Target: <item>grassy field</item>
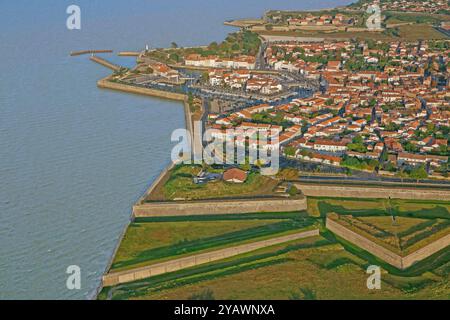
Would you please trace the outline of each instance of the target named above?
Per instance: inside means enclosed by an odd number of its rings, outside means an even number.
[[[319,236],[275,246],[217,262],[119,286],[112,289],[105,288],[98,299],[110,298],[115,299],[194,299],[194,295],[202,296],[208,290],[209,298],[220,299],[387,299],[448,299],[449,279],[449,259],[432,270],[411,276],[395,275],[382,271],[382,290],[368,290],[366,284],[367,278],[366,269],[373,261],[349,252],[344,246],[332,238]]]
[[[316,221],[298,213],[296,215],[279,213],[279,219],[253,219],[249,216],[246,221],[242,219],[242,215],[237,215],[236,219],[232,219],[234,215],[229,215],[228,220],[217,220],[221,217],[214,217],[207,221],[207,216],[197,221],[191,221],[189,217],[181,217],[186,220],[179,219],[172,221],[161,222],[145,219],[138,220],[130,225],[121,243],[111,268],[114,271],[125,270],[193,254],[222,248],[296,232],[300,229],[311,227]]]
[[[139,266],[186,255],[253,241],[313,227],[321,223],[321,236],[298,240],[262,249],[226,259],[113,287],[103,289],[98,299],[196,299],[200,298],[229,299],[450,299],[450,250],[443,250],[405,270],[399,270],[358,247],[334,235],[325,229],[323,224],[325,215],[331,211],[345,216],[350,214],[366,223],[403,237],[414,235],[438,222],[449,222],[450,202],[339,198],[308,198],[309,212],[241,214],[233,215],[184,217],[155,217],[136,220],[130,227],[122,243],[113,266],[116,270]],[[368,290],[366,284],[367,276],[366,270],[369,265],[379,265],[382,269],[382,290]],[[396,225],[392,224],[391,212],[396,214]]]
[[[279,182],[275,179],[255,173],[250,173],[246,182],[242,184],[235,184],[222,181],[215,181],[204,184],[194,184],[193,177],[197,175],[201,170],[201,166],[178,166],[172,170],[169,174],[147,199],[152,201],[157,200],[166,200],[183,199],[196,200],[203,199],[226,198],[235,196],[244,197],[258,195],[274,195],[273,190]]]

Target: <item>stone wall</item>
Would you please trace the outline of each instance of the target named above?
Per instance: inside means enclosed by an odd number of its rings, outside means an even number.
[[[354,244],[386,262],[394,266],[399,269],[406,269],[410,267],[414,264],[434,254],[450,245],[450,234],[445,236],[410,254],[404,257],[401,256],[383,247],[347,228],[335,221],[327,217],[326,222],[326,227],[331,231],[340,237]]]
[[[403,268],[407,268],[417,262],[422,260],[443,249],[450,245],[450,234],[441,238],[420,249],[410,254],[403,258]]]
[[[307,209],[307,202],[305,198],[296,199],[282,198],[264,198],[259,199],[227,200],[184,201],[161,202],[138,204],[133,207],[133,214],[135,218],[142,217],[175,216],[206,215],[231,214],[267,212],[278,212],[301,211]]]
[[[368,239],[345,227],[329,218],[326,218],[326,225],[327,229],[331,231],[340,237],[348,241],[369,252],[375,256],[392,265],[398,268],[398,269],[402,269],[402,257],[379,245]]]
[[[125,92],[150,96],[161,98],[174,100],[181,101],[185,101],[186,96],[183,94],[176,93],[165,91],[139,87],[130,85],[127,85],[120,83],[113,82],[109,81],[109,77],[99,80],[96,85],[100,88],[105,88]]]
[[[252,251],[286,242],[319,235],[319,229],[314,229],[316,230],[305,231],[298,233],[246,244],[190,256],[135,269],[109,273],[103,276],[103,286],[111,286],[143,279],[154,276],[187,268],[227,258]]]
[[[362,186],[344,186],[320,184],[313,184],[297,182],[294,185],[306,196],[331,197],[371,198],[390,198],[413,200],[441,200],[450,201],[450,191],[446,190],[406,187],[398,188],[386,186],[384,187]]]

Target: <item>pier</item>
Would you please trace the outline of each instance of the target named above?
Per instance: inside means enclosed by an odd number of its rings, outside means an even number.
[[[123,68],[122,67],[114,64],[102,58],[98,57],[94,55],[90,57],[90,60],[95,62],[108,68],[113,70],[114,71],[119,71]]]
[[[142,52],[128,51],[123,51],[118,53],[118,56],[123,56],[130,57],[128,56],[134,57],[138,57],[141,53]]]
[[[107,53],[111,53],[114,51],[112,50],[83,50],[79,51],[72,51],[70,54],[70,56],[77,56],[87,54]]]

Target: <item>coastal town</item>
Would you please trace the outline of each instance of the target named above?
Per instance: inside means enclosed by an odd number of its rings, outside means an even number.
[[[450,41],[445,29],[447,2],[426,1],[421,12],[415,2],[388,1],[396,13],[387,12],[385,0],[378,2],[385,16],[381,28],[366,28],[365,0],[346,7],[312,12],[292,11],[266,11],[261,19],[247,19],[225,22],[240,29],[229,34],[223,41],[195,47],[183,47],[172,41],[170,48],[150,48],[125,54],[136,56],[136,67],[122,68],[94,55],[90,59],[113,70],[111,75],[98,81],[98,87],[179,101],[183,103],[193,151],[168,166],[133,207],[130,225],[124,232],[103,278],[97,299],[168,299],[181,297],[196,300],[226,299],[271,298],[281,299],[336,298],[448,298],[448,270],[450,255],[450,179],[448,174],[450,122]],[[203,159],[195,163],[189,161],[195,152],[197,131],[208,130],[213,140],[221,147],[232,140],[233,147],[279,154],[279,170],[270,176],[262,173],[271,164],[245,155],[242,163],[225,163],[226,154],[213,151],[218,163],[209,163]],[[383,290],[375,293],[366,286],[367,265],[377,265],[383,269]],[[207,149],[207,139],[200,135],[200,149]],[[308,287],[293,288],[292,279]],[[423,29],[425,33],[412,35],[414,28]],[[338,288],[336,282],[356,284]],[[264,281],[269,273],[276,281]],[[307,272],[307,279],[300,276],[299,270]],[[246,284],[248,276],[255,280]]]
[[[215,138],[226,140],[226,129],[238,129],[277,130],[280,134],[279,141],[285,158],[318,163],[346,168],[348,174],[355,170],[372,172],[388,176],[410,177],[417,180],[429,177],[446,179],[448,175],[448,150],[450,107],[448,94],[450,63],[450,42],[446,40],[407,42],[397,41],[388,43],[372,40],[326,41],[320,42],[273,41],[265,43],[259,57],[239,54],[226,58],[214,54],[190,53],[176,58],[182,61],[175,65],[153,60],[151,52],[144,52],[140,58],[141,63],[133,71],[116,75],[114,81],[144,86],[150,85],[172,91],[185,90],[202,100],[214,99],[228,102],[226,108],[209,108],[205,121],[207,127],[222,131]],[[182,67],[201,69],[197,74],[186,74]],[[305,92],[304,83],[314,83]],[[201,51],[212,51],[208,48]]]

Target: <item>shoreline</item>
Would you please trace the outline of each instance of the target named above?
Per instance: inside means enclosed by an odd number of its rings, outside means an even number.
[[[185,116],[185,126],[188,131],[192,133],[192,115],[190,111],[189,106],[187,103],[187,96],[182,94],[170,93],[153,89],[139,88],[135,88],[121,84],[108,81],[112,76],[108,76],[97,81],[98,88],[112,90],[134,94],[136,94],[182,102]],[[142,203],[142,202],[154,189],[160,182],[167,172],[171,170],[176,165],[172,161],[155,179],[146,190],[143,195],[139,197],[139,198],[131,208],[131,213],[128,222],[124,227],[116,243],[115,247],[106,267],[102,273],[100,285],[97,288],[93,294],[91,300],[97,300],[98,296],[104,287],[103,277],[108,274],[121,243],[130,225],[134,220],[134,216],[133,207]]]

